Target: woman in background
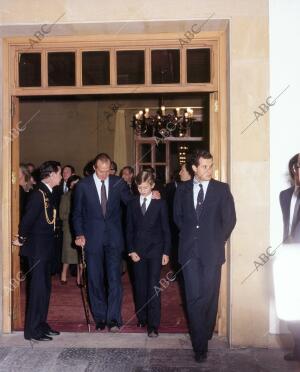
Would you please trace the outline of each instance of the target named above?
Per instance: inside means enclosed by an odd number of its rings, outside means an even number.
[[[70,264],[77,264],[77,285],[80,286],[81,280],[81,269],[79,263],[78,256],[78,252],[76,247],[73,242],[72,231],[70,224],[70,215],[72,200],[72,196],[74,188],[77,183],[80,179],[80,177],[76,175],[73,175],[68,178],[67,184],[68,192],[62,195],[59,209],[59,213],[60,217],[63,222],[63,239],[62,258],[63,268],[61,274],[61,284],[67,284],[67,272]]]

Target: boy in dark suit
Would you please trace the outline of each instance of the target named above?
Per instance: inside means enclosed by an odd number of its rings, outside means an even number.
[[[128,204],[127,213],[127,239],[129,255],[134,263],[134,276],[136,309],[136,313],[138,318],[138,326],[143,327],[147,325],[149,337],[157,337],[160,320],[160,282],[161,265],[166,265],[169,261],[169,254],[171,242],[166,201],[152,199],[152,190],[155,184],[154,176],[149,172],[143,171],[136,176],[136,181],[140,195],[136,197]]]

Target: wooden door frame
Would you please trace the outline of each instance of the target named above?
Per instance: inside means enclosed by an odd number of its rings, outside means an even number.
[[[12,163],[17,157],[19,149],[19,141],[18,137],[14,139],[12,148],[5,143],[12,133],[12,122],[16,125],[17,119],[12,120],[11,109],[11,100],[14,99],[17,103],[17,98],[11,98],[21,95],[20,89],[11,89],[12,69],[16,68],[10,64],[10,48],[16,44],[28,43],[28,38],[7,38],[3,40],[3,105],[2,120],[3,124],[2,133],[2,168],[1,219],[2,265],[2,333],[12,333],[12,308],[13,304],[11,291],[4,290],[10,288],[12,277],[12,267],[13,263],[12,256],[13,248],[11,244],[12,236],[12,218],[16,218],[16,214],[12,209],[12,192],[11,188],[12,176],[12,171],[16,165]],[[217,40],[219,44],[219,50],[218,90],[210,104],[210,111],[212,126],[210,130],[210,148],[215,160],[215,178],[228,183],[229,170],[228,161],[228,112],[227,71],[229,70],[227,54],[228,46],[227,31],[220,32],[202,32],[191,44],[196,45],[202,39],[210,39]],[[229,323],[229,291],[230,281],[227,261],[222,270],[222,279],[220,292],[218,328],[219,335],[224,336],[228,335]],[[134,35],[120,35],[120,39],[131,40],[134,46],[137,38],[140,42],[149,39],[159,42],[161,35]],[[95,40],[96,36],[68,37],[56,37],[48,38],[45,42],[61,43],[72,40],[77,41]],[[76,89],[71,93],[70,88],[60,90],[61,94],[85,94],[97,93],[94,88],[89,92],[85,89]],[[98,34],[98,38],[111,39],[112,43],[116,43],[116,37]],[[119,93],[132,93],[132,86],[120,89]],[[178,34],[170,36],[170,40],[178,40]],[[30,88],[27,95],[38,95],[38,90],[30,93]],[[153,93],[161,91],[158,89],[153,89]],[[53,89],[47,95],[55,94]],[[140,88],[136,92],[140,93],[144,90]]]

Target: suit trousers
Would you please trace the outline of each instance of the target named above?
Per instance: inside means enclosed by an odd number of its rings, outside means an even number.
[[[134,276],[135,298],[136,310],[136,314],[139,321],[148,324],[148,329],[153,328],[159,328],[161,314],[160,291],[160,277],[162,261],[162,256],[153,258],[141,258],[141,260],[133,264]]]
[[[108,245],[105,245],[96,252],[86,252],[88,276],[88,290],[91,309],[95,322],[104,321],[108,323],[115,320],[120,326],[122,323],[121,315],[122,293],[121,272],[120,268],[122,255],[120,251],[112,248]]]
[[[51,260],[44,260],[32,257],[28,257],[28,264],[29,268],[28,273],[28,294],[25,318],[24,335],[25,339],[37,338],[42,336],[50,330],[47,319],[51,290]]]
[[[191,337],[193,348],[195,352],[207,352],[208,344],[208,340],[212,338],[215,325],[217,312],[221,273],[221,265],[213,266],[202,266],[200,260],[195,258],[192,258],[183,265],[183,269],[186,303]]]

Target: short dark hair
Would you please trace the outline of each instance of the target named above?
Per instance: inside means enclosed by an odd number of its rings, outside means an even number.
[[[71,185],[71,183],[75,181],[79,181],[81,178],[80,176],[76,175],[71,175],[68,179],[66,183],[67,188],[70,189]]]
[[[125,170],[128,169],[128,171],[132,174],[134,174],[134,170],[133,167],[129,166],[127,166],[123,167],[120,171],[119,175],[120,175],[121,178],[123,174],[124,169]]]
[[[111,170],[115,170],[113,171],[117,172],[117,166],[116,162],[112,161],[111,162],[111,167],[110,165]]]
[[[92,160],[90,161],[84,166],[83,171],[84,176],[88,176],[93,174],[94,172],[94,167],[93,169],[94,161],[95,160]]]
[[[61,165],[59,162],[55,161],[46,161],[39,167],[40,177],[41,181],[42,180],[49,177],[52,172],[56,173],[58,172]]]
[[[152,185],[156,184],[155,183],[155,179],[154,176],[152,172],[146,171],[145,172],[144,170],[139,172],[135,179],[137,185],[139,185],[144,182],[148,182]]]
[[[103,162],[107,162],[111,163],[112,162],[111,159],[108,154],[104,153],[101,153],[99,154],[95,157],[93,165],[96,166],[97,162],[99,161]]]
[[[300,153],[296,153],[289,161],[289,166],[288,164],[289,169],[289,173],[292,179],[294,180],[295,175],[296,171],[296,168],[299,164]]]
[[[199,159],[201,158],[208,159],[213,159],[213,158],[212,154],[208,151],[207,150],[197,149],[192,155],[189,163],[194,166],[198,167],[199,163]],[[190,166],[187,166],[187,170],[188,168]]]
[[[63,172],[65,168],[70,168],[73,175],[75,172],[75,168],[71,165],[65,165],[64,167],[63,165],[62,172]]]

